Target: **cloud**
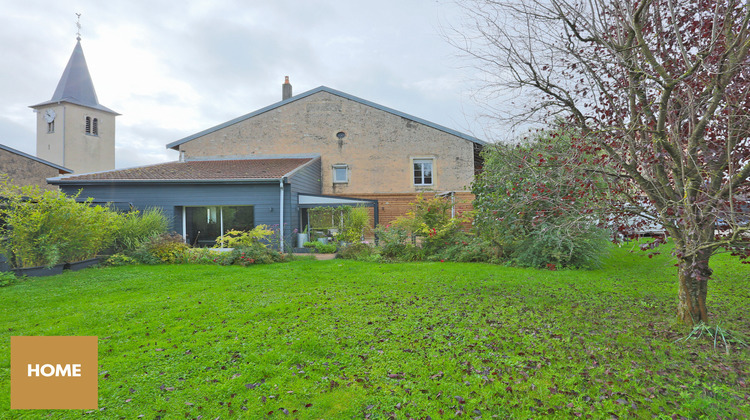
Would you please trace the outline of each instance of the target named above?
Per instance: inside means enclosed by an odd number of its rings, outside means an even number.
[[[31,0],[26,3],[6,6],[0,34],[5,41],[0,46],[5,65],[0,70],[0,142],[29,153],[35,154],[35,118],[28,106],[50,99],[75,44],[75,12],[82,12],[82,45],[100,102],[123,115],[117,118],[117,167],[122,167],[159,162],[177,157],[165,149],[165,144],[279,101],[283,77],[289,74],[296,94],[323,85],[462,131],[476,132],[472,114],[470,73],[457,67],[456,53],[439,34],[440,23],[456,18],[457,8],[451,3],[432,0],[405,1],[400,0],[299,2],[294,0],[263,2],[231,0],[190,1],[183,4],[162,0],[111,1],[77,0],[74,5]]]

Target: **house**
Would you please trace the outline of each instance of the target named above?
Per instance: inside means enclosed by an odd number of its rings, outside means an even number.
[[[0,144],[0,174],[6,174],[10,179],[10,183],[17,186],[38,186],[44,189],[58,189],[47,183],[46,179],[52,177],[72,173],[70,169],[25,153],[4,145]]]
[[[157,205],[174,217],[174,228],[192,243],[198,243],[233,226],[279,225],[284,236],[305,226],[305,209],[318,206],[361,205],[372,207],[375,224],[387,223],[405,212],[420,193],[449,195],[460,206],[469,207],[472,196],[467,190],[482,164],[480,153],[485,143],[479,139],[381,105],[324,86],[293,96],[288,78],[282,86],[282,101],[171,143],[166,146],[179,152],[178,162],[120,170],[53,178],[48,181],[71,193],[83,189],[82,198],[93,197],[97,201],[109,201],[138,208]]]

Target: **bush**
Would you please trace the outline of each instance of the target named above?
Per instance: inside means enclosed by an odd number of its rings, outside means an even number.
[[[235,263],[244,266],[256,264],[270,264],[276,262],[281,262],[285,260],[285,255],[273,249],[257,244],[252,246],[236,248],[230,253]]]
[[[121,266],[137,264],[138,262],[137,260],[126,255],[121,253],[117,253],[110,256],[104,263],[105,266]]]
[[[536,267],[595,267],[608,248],[605,232],[595,226],[597,220],[605,220],[601,212],[611,204],[612,192],[605,188],[608,184],[594,163],[602,152],[572,147],[572,140],[578,134],[558,126],[554,131],[542,132],[530,141],[513,145],[499,144],[483,149],[484,171],[475,178],[471,191],[475,194],[475,223],[481,236],[503,250],[504,256],[517,265]]]
[[[375,248],[366,243],[355,243],[340,248],[338,254],[338,258],[365,261],[372,261],[378,259],[380,257]]]
[[[342,232],[338,235],[337,239],[347,243],[357,243],[361,242],[364,236],[369,231],[370,221],[369,212],[367,208],[363,207],[348,208],[350,209],[344,214],[344,226]]]
[[[564,227],[545,224],[535,230],[514,249],[513,261],[521,266],[554,269],[558,267],[586,268],[591,269],[600,267],[601,262],[610,246],[610,235],[608,231],[597,227],[591,224],[585,224]]]
[[[375,230],[375,234],[378,240],[378,245],[380,250],[380,254],[385,260],[400,261],[419,261],[424,259],[424,254],[421,249],[417,248],[410,240],[410,235],[404,227],[388,225],[386,227],[378,226]]]
[[[42,191],[37,187],[25,187],[21,188],[10,185],[7,178],[1,178],[0,183],[0,195],[6,199],[5,206],[0,209],[0,217],[6,222],[0,229],[0,249],[13,267],[53,266],[59,263],[79,261],[94,257],[97,253],[111,244],[114,238],[113,234],[117,215],[107,208],[92,205],[91,198],[81,203],[76,201],[77,195],[70,197],[59,191]]]
[[[315,249],[317,253],[326,254],[335,253],[338,247],[334,244],[327,244],[320,242],[316,242],[315,247]]]
[[[223,236],[223,241],[221,236],[216,238],[216,247],[236,248],[239,247],[250,247],[256,245],[264,246],[266,245],[262,242],[275,233],[265,225],[258,225],[253,229],[248,231],[232,230],[228,230]]]
[[[185,260],[185,253],[188,251],[189,247],[184,241],[181,235],[174,233],[166,233],[147,239],[131,256],[143,264],[173,263],[177,263]]]
[[[141,212],[135,211],[119,215],[116,225],[113,247],[116,252],[131,252],[138,248],[145,241],[153,237],[168,232],[169,220],[160,208],[147,208]]]
[[[480,237],[466,234],[462,232],[455,235],[434,253],[428,257],[429,260],[436,261],[469,262],[479,262],[496,263],[501,262],[501,251],[488,241]]]
[[[16,277],[14,273],[12,272],[0,272],[0,287],[6,287],[11,285],[16,281]]]

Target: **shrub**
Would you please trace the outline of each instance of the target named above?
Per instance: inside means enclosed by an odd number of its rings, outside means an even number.
[[[281,262],[285,260],[285,255],[273,249],[257,244],[252,246],[236,248],[231,252],[235,264],[246,266],[256,264],[270,264],[276,262]]]
[[[344,219],[344,227],[337,239],[347,243],[357,243],[362,241],[364,235],[368,233],[370,223],[370,219],[368,209],[364,207],[354,207],[345,212]]]
[[[522,266],[541,268],[567,267],[592,269],[599,267],[610,246],[610,236],[608,231],[587,223],[573,226],[559,226],[548,224],[544,224],[533,231],[514,249],[513,261]]]
[[[315,248],[317,243],[320,243],[316,241],[308,241],[303,244],[303,247],[308,248]]]
[[[104,263],[105,266],[121,266],[137,264],[138,262],[137,260],[126,255],[121,253],[117,253],[110,256]]]
[[[315,249],[317,253],[326,254],[335,253],[338,247],[334,244],[326,244],[321,242],[317,242],[315,246]]]
[[[424,259],[424,252],[409,241],[410,236],[409,233],[404,227],[388,225],[386,226],[378,226],[375,230],[375,234],[378,240],[378,244],[380,251],[380,255],[387,260],[400,261],[419,261]]]
[[[488,241],[480,237],[462,232],[453,236],[432,254],[428,258],[429,260],[438,261],[469,262],[485,262],[496,263],[501,262],[501,254],[500,250]]]
[[[12,272],[0,272],[0,287],[4,287],[12,285],[16,280],[16,275]]]
[[[147,208],[142,211],[135,211],[119,215],[115,229],[113,246],[116,252],[129,251],[133,251],[149,238],[168,232],[169,220],[160,208]]]
[[[0,217],[6,222],[0,229],[0,235],[3,239],[0,243],[0,249],[14,267],[52,266],[64,262],[74,262],[94,257],[101,250],[112,244],[116,214],[107,208],[92,205],[91,198],[81,203],[76,201],[77,195],[70,197],[59,191],[42,191],[37,187],[16,187],[9,184],[7,178],[1,178],[0,183],[0,195],[6,199],[5,205],[0,211]]]
[[[339,249],[338,258],[346,259],[350,259],[362,261],[371,261],[376,259],[372,257],[379,257],[374,247],[366,243],[353,243]]]
[[[265,246],[262,241],[267,239],[275,233],[265,225],[258,225],[253,229],[248,231],[232,230],[228,230],[223,236],[216,239],[217,247],[237,248],[238,247],[248,247],[256,245]]]
[[[184,260],[186,251],[190,248],[184,241],[181,235],[174,233],[165,233],[148,239],[133,253],[133,257],[145,264],[170,263],[176,263]]]

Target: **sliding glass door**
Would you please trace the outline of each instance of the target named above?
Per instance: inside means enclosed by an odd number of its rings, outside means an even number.
[[[202,206],[200,207],[185,207],[185,217],[186,241],[193,246],[211,247],[221,242],[221,237],[223,233],[229,230],[241,230],[246,231],[254,228],[254,210],[253,206]]]

